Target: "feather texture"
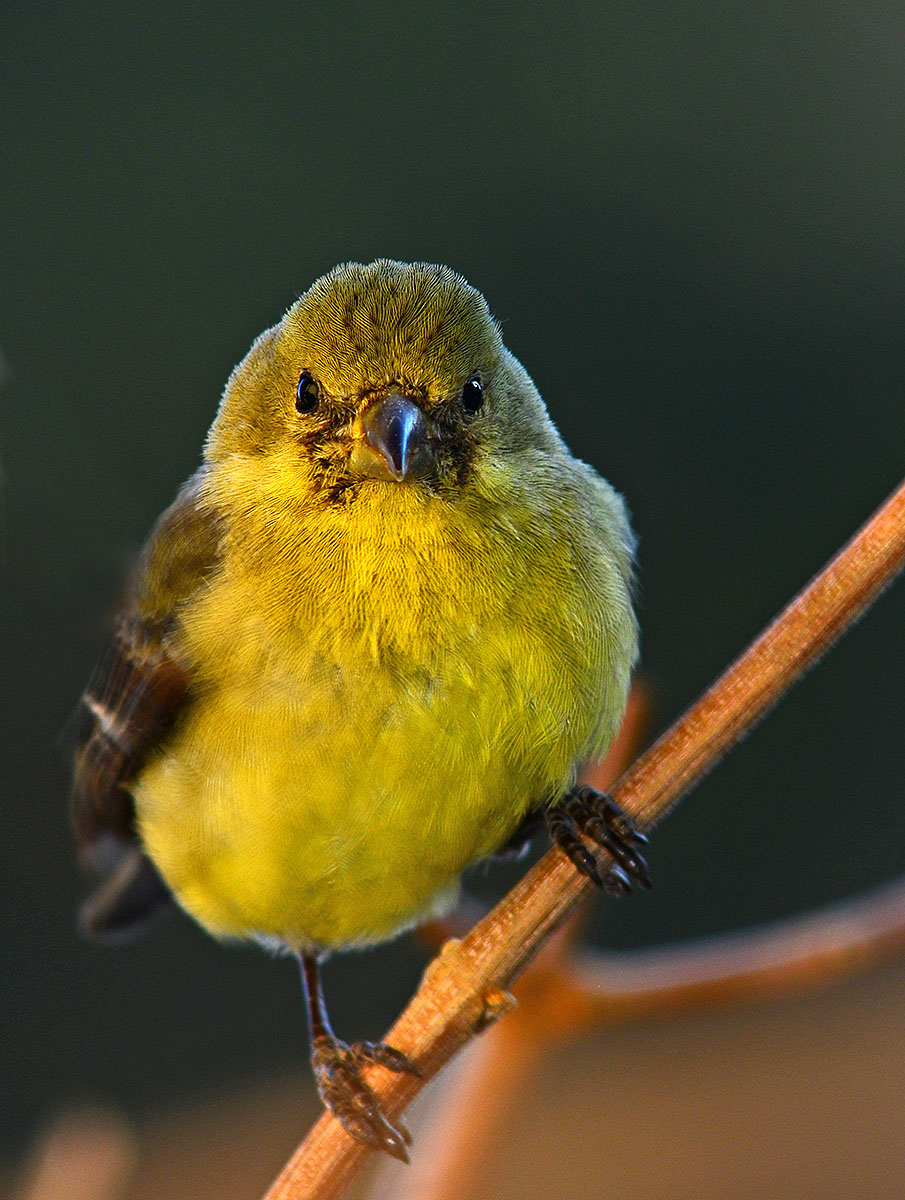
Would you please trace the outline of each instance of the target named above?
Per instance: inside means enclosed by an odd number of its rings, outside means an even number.
[[[528,374],[504,346],[483,297],[447,268],[382,261],[338,268],[312,287],[234,370],[206,444],[205,464],[157,526],[141,564],[131,608],[84,702],[92,727],[77,761],[75,821],[84,843],[105,832],[138,842],[180,904],[215,935],[258,938],[302,951],[377,941],[449,903],[463,868],[506,842],[528,812],[549,803],[570,786],[581,760],[606,748],[621,719],[638,642],[630,595],[634,543],[621,497],[591,469],[568,454]],[[389,400],[418,409],[421,474],[402,480],[357,471],[354,463],[371,453],[364,418]],[[477,378],[483,403],[462,405],[463,389]],[[306,377],[305,411],[295,408],[297,384]]]

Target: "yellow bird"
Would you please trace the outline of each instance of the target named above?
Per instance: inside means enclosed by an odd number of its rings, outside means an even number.
[[[628,875],[648,884],[639,834],[605,794],[574,788],[577,766],[605,751],[621,722],[638,642],[630,594],[634,543],[622,499],[592,468],[570,456],[524,367],[506,349],[482,295],[446,266],[380,261],[339,266],[315,283],[254,345],[229,379],[198,470],[153,529],[108,652],[83,697],[84,728],[76,758],[72,813],[84,860],[109,877],[82,913],[88,931],[110,937],[130,931],[171,897],[216,937],[256,940],[300,956],[307,995],[314,1071],[322,1097],[354,1136],[404,1159],[406,1131],[389,1123],[358,1069],[364,1061],[417,1072],[401,1052],[377,1042],[346,1046],[331,1031],[320,990],[317,960],[332,949],[376,943],[452,905],[463,868],[515,841],[541,819],[579,868],[613,892],[628,890]],[[603,880],[582,833],[607,849],[616,864]]]

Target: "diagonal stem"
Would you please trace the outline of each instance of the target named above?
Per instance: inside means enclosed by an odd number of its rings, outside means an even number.
[[[905,563],[905,481],[844,548],[690,709],[642,756],[613,789],[613,797],[646,828],[666,812],[873,601]],[[462,1045],[510,1006],[505,989],[590,886],[559,853],[551,850],[461,942],[449,942],[427,970],[423,984],[387,1038],[417,1063],[423,1077],[396,1076],[374,1081],[388,1117],[400,1114],[418,1091]],[[325,1115],[318,1121],[267,1194],[266,1200],[323,1200],[340,1195],[371,1151],[353,1142],[332,1117]]]

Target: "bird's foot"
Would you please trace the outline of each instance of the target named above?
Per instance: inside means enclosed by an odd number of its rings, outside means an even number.
[[[407,1163],[406,1145],[412,1140],[408,1131],[401,1123],[394,1126],[383,1113],[377,1096],[361,1075],[360,1066],[369,1063],[377,1063],[392,1071],[420,1076],[420,1072],[403,1053],[383,1043],[360,1042],[349,1045],[330,1034],[321,1034],[312,1040],[311,1060],[318,1091],[325,1104],[354,1138],[376,1149],[382,1150]]]
[[[608,893],[617,896],[630,894],[632,879],[645,888],[651,887],[647,863],[636,847],[649,840],[608,794],[583,785],[569,792],[554,806],[546,810],[545,817],[551,840],[562,849],[579,871]],[[615,861],[603,877],[600,873],[596,858],[581,839],[583,834],[604,849]]]

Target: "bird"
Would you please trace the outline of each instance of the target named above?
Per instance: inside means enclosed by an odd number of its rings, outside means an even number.
[[[541,823],[580,871],[616,895],[651,881],[639,845],[647,839],[606,794],[575,786],[579,765],[605,751],[620,725],[639,645],[633,598],[635,541],[623,499],[607,481],[568,451],[525,367],[507,350],[483,294],[445,265],[380,260],[339,265],[318,280],[253,345],[227,381],[198,469],[160,518],[144,547],[106,650],[81,699],[70,809],[81,861],[102,880],[81,910],[82,930],[98,939],[123,940],[174,902],[217,938],[250,940],[298,957],[307,1004],[313,1071],[321,1097],[353,1137],[405,1161],[408,1131],[388,1119],[360,1069],[369,1062],[418,1074],[417,1063],[384,1042],[346,1044],[332,1030],[321,988],[319,963],[332,951],[376,944],[451,908],[468,864],[523,845]],[[596,412],[606,419],[598,384],[585,381]],[[599,869],[595,847],[608,851],[609,869]]]

